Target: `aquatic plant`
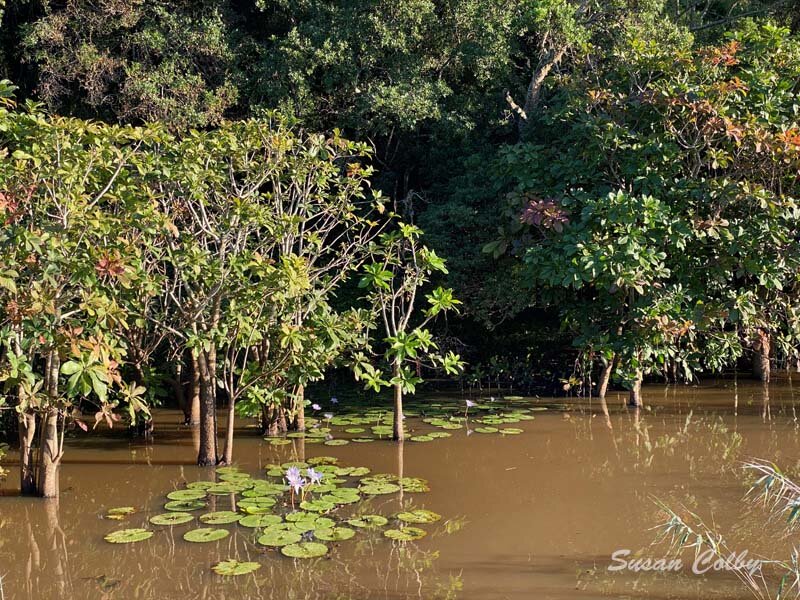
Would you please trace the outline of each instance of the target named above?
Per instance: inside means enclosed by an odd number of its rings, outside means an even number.
[[[116,544],[124,544],[140,542],[151,538],[154,534],[153,532],[145,529],[137,528],[116,531],[106,535],[104,539],[108,542]]]
[[[216,573],[223,576],[236,576],[249,574],[261,568],[260,564],[256,562],[240,562],[234,559],[228,559],[217,564],[212,567],[212,570]]]

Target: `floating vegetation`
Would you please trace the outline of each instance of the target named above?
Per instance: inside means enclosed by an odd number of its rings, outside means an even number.
[[[136,528],[138,529],[128,529],[116,531],[106,535],[104,539],[108,542],[116,544],[124,544],[140,542],[151,538],[154,534],[154,532],[144,529]]]
[[[206,503],[199,500],[191,500],[187,501],[172,501],[168,502],[164,505],[164,509],[169,511],[184,512],[188,512],[201,509],[206,507]]]
[[[170,526],[184,524],[191,521],[195,518],[192,514],[184,512],[170,512],[163,514],[155,515],[149,519],[149,522],[155,525]]]
[[[216,525],[221,525],[237,523],[244,515],[231,511],[216,511],[218,512],[207,513],[199,517],[200,521],[205,524]]]
[[[197,543],[206,543],[220,540],[229,536],[230,532],[226,529],[214,528],[198,528],[187,532],[183,535],[183,539],[188,542]]]
[[[403,542],[419,540],[427,535],[427,531],[414,527],[407,527],[400,529],[391,529],[384,531],[383,535],[388,538],[397,541],[403,541]]]
[[[413,510],[402,512],[396,515],[396,518],[406,523],[423,524],[432,523],[441,520],[441,515],[431,511],[422,509]]]
[[[391,494],[400,491],[400,486],[389,482],[380,482],[376,481],[359,487],[359,489],[363,494],[372,495],[378,495]]]
[[[360,528],[377,528],[388,524],[388,519],[380,515],[362,515],[362,516],[348,520],[347,524],[353,527]]]
[[[277,528],[267,528],[263,530],[261,535],[258,539],[258,543],[265,546],[276,547],[281,547],[300,542],[302,539],[302,534],[298,532],[275,527]]]
[[[321,557],[328,553],[328,547],[324,544],[316,542],[302,542],[288,545],[281,548],[281,553],[285,556],[293,558],[305,559]]]
[[[256,562],[240,562],[230,558],[229,560],[223,561],[213,566],[212,570],[216,573],[223,576],[236,576],[249,574],[261,568],[260,564]]]
[[[117,507],[113,508],[110,508],[105,516],[106,519],[120,521],[135,513],[136,509],[133,507]]]
[[[185,501],[198,500],[206,497],[206,491],[199,489],[186,489],[182,490],[178,490],[167,494],[167,499],[178,501]]]
[[[314,537],[319,540],[326,541],[335,542],[348,540],[354,537],[356,532],[352,529],[344,527],[331,527],[329,528],[324,528],[314,529],[313,532]]]
[[[282,519],[280,516],[271,514],[256,514],[246,516],[239,520],[239,525],[250,528],[262,528],[281,523]]]

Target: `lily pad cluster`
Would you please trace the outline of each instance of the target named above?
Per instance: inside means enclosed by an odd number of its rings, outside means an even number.
[[[430,490],[428,482],[424,479],[371,472],[367,467],[340,466],[336,457],[322,456],[303,460],[267,465],[264,478],[255,478],[233,466],[217,468],[215,481],[188,482],[184,488],[167,492],[163,512],[150,516],[147,523],[154,528],[126,529],[109,533],[105,539],[111,543],[133,543],[148,540],[160,529],[186,526],[181,536],[185,542],[196,544],[210,543],[225,539],[235,530],[264,552],[271,552],[295,559],[322,558],[339,544],[369,535],[377,535],[398,542],[408,542],[420,539],[428,533],[419,526],[439,521],[441,516],[429,510],[413,508],[388,516],[370,513],[361,505],[367,500],[399,493],[419,494]],[[245,575],[256,570],[259,564],[231,559],[215,565],[212,570],[223,576]],[[215,497],[222,497],[231,510],[213,510]],[[115,509],[128,515],[127,510]]]
[[[410,433],[408,440],[417,443],[425,443],[450,437],[460,430],[467,433],[510,435],[519,435],[525,431],[521,428],[508,426],[535,419],[531,412],[547,410],[545,406],[531,407],[522,397],[512,396],[497,400],[491,398],[480,401],[417,403],[409,405],[405,413],[407,429]],[[357,407],[339,409],[338,415],[331,412],[325,413],[315,410],[306,419],[307,430],[303,432],[293,432],[281,437],[266,437],[268,443],[277,446],[291,444],[292,439],[303,438],[306,443],[339,446],[355,443],[366,443],[392,438],[392,413],[384,409]]]

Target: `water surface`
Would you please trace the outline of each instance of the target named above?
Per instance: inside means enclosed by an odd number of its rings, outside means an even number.
[[[762,513],[741,501],[746,489],[740,461],[753,456],[775,461],[790,472],[800,466],[800,445],[795,390],[786,378],[767,389],[753,383],[717,382],[695,387],[649,387],[645,391],[646,410],[626,409],[623,394],[609,396],[607,417],[598,400],[526,398],[525,406],[551,408],[518,425],[525,433],[511,437],[454,430],[452,437],[427,443],[381,441],[333,447],[294,441],[288,446],[271,446],[244,423],[236,441],[236,460],[243,470],[261,478],[266,464],[323,455],[337,457],[345,464],[428,479],[430,493],[376,498],[369,509],[388,515],[409,504],[441,513],[443,520],[428,527],[430,534],[416,543],[398,544],[371,533],[334,547],[326,559],[294,562],[253,543],[253,530],[233,526],[230,538],[210,544],[189,544],[180,536],[196,524],[162,529],[147,525],[148,517],[163,512],[164,494],[189,482],[214,477],[213,470],[196,468],[192,433],[178,427],[178,412],[159,411],[154,441],[148,444],[94,434],[70,440],[61,477],[62,496],[58,503],[14,497],[14,472],[0,501],[0,573],[4,598],[112,598],[127,599],[200,598],[352,599],[453,598],[481,600],[521,599],[658,598],[685,599],[750,597],[731,574],[692,575],[689,566],[680,573],[610,573],[611,553],[622,548],[656,557],[666,555],[666,546],[651,547],[657,524],[664,518],[653,500],[693,511],[725,534],[731,547],[755,555],[788,556],[789,540],[776,539],[777,524],[766,526]],[[251,575],[228,580],[213,573],[209,567],[226,558],[260,561],[263,568]],[[109,545],[102,537],[123,527],[151,527],[158,532],[149,541],[125,546]],[[108,508],[131,505],[140,511],[122,523],[103,518]],[[408,422],[416,434],[435,429],[413,417]],[[216,510],[230,509],[230,498],[216,498]]]

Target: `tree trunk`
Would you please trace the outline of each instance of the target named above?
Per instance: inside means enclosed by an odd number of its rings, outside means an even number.
[[[39,459],[39,472],[37,490],[39,496],[46,498],[57,498],[59,494],[59,487],[58,472],[60,460],[60,451],[58,429],[58,422],[59,418],[58,411],[54,409],[50,409],[43,418],[42,424],[43,428],[41,437],[42,443]]]
[[[404,432],[403,411],[403,397],[402,386],[399,384],[394,384],[394,408],[393,431],[393,440],[402,442],[405,438]],[[399,364],[395,364],[393,369],[394,377],[398,377],[400,374],[400,368]]]
[[[187,404],[188,411],[186,424],[194,428],[200,427],[200,405],[201,401],[199,369],[197,358],[190,354],[190,367],[189,371],[190,379],[190,395]]]
[[[637,370],[634,381],[633,381],[629,396],[629,406],[639,407],[643,406],[641,391],[643,375],[641,370]]]
[[[551,71],[561,60],[568,49],[568,45],[562,45],[546,52],[539,62],[533,74],[529,85],[527,91],[524,104],[519,114],[518,127],[520,138],[524,135],[528,127],[533,113],[538,105],[543,85],[545,80]]]
[[[763,382],[769,382],[770,378],[770,360],[771,340],[769,331],[759,328],[756,332],[756,338],[753,345],[753,374],[755,378]]]
[[[611,377],[613,372],[616,356],[614,354],[603,368],[598,385],[598,396],[604,399],[607,393]]]
[[[19,417],[20,466],[20,487],[22,495],[35,495],[37,491],[36,486],[36,477],[34,463],[34,451],[33,444],[35,439],[36,429],[36,415],[29,413],[21,413]]]
[[[262,426],[264,434],[269,437],[276,436],[286,433],[287,427],[284,408],[281,406],[269,406],[264,408],[262,416]]]
[[[197,462],[199,466],[212,466],[218,463],[216,407],[216,385],[214,351],[213,349],[208,353],[202,350],[198,353],[198,359],[200,391],[200,448]]]
[[[304,385],[297,385],[294,392],[292,402],[292,429],[299,431],[305,431],[305,416],[304,412],[305,408]]]
[[[226,439],[224,453],[223,462],[227,465],[231,465],[233,461],[233,450],[235,426],[235,402],[232,396],[229,396],[228,402]]]

